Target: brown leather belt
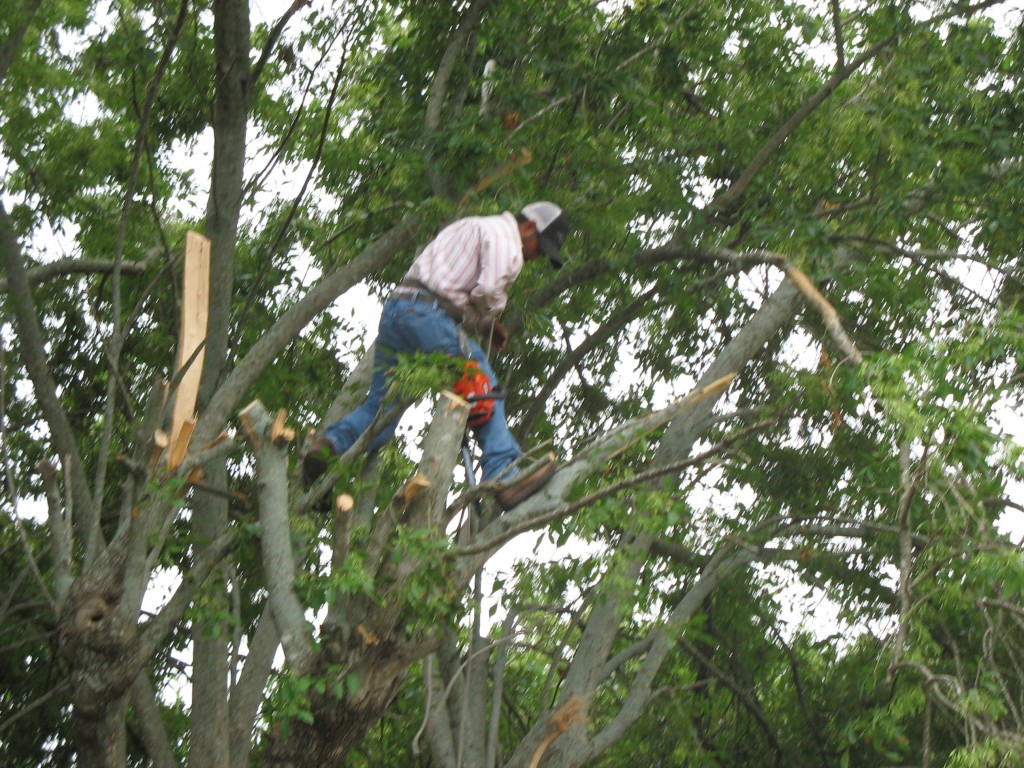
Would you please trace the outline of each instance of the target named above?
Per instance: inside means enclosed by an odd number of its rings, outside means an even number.
[[[448,300],[435,294],[418,282],[412,281],[403,281],[392,293],[389,298],[394,298],[430,304],[444,311],[456,325],[461,324],[464,318],[463,312],[458,307]]]

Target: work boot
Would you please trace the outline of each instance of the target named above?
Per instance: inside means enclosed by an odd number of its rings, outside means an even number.
[[[510,483],[499,486],[495,492],[495,497],[502,509],[508,511],[542,488],[550,479],[556,468],[555,460],[551,457],[546,463],[541,465],[531,473],[517,475]]]
[[[327,438],[321,436],[314,440],[302,460],[302,479],[304,486],[307,490],[314,484],[316,480],[326,472],[329,460],[335,455],[334,447]]]

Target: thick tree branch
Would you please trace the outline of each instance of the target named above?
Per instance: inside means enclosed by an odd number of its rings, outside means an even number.
[[[452,766],[457,764],[455,741],[445,701],[446,696],[442,683],[438,654],[434,653],[424,662],[424,685],[426,690],[425,719],[412,744],[413,754],[419,754],[419,737],[426,732],[433,762],[439,766]]]
[[[499,768],[501,761],[500,737],[499,730],[501,724],[502,702],[504,694],[504,678],[508,657],[510,641],[516,633],[517,614],[513,607],[509,611],[502,624],[501,633],[492,675],[491,716],[486,741],[486,750],[484,768]]]
[[[105,259],[72,258],[68,257],[27,269],[27,278],[30,285],[34,286],[58,276],[81,274],[112,274],[118,262]],[[150,256],[139,262],[121,262],[120,267],[122,274],[142,274],[155,262],[155,257]],[[7,292],[9,288],[9,280],[3,277],[0,281],[0,292]]]
[[[629,729],[639,718],[655,693],[653,683],[674,643],[680,627],[701,609],[705,599],[725,580],[739,569],[757,558],[757,547],[751,546],[737,549],[724,548],[715,554],[698,579],[676,606],[663,627],[655,632],[652,646],[633,682],[622,706],[606,727],[592,737],[583,751],[587,758],[584,763],[592,762],[625,736]]]
[[[98,518],[96,503],[87,480],[71,424],[57,396],[57,385],[49,370],[43,337],[19,242],[11,220],[4,206],[0,202],[0,257],[9,280],[8,304],[12,309],[22,359],[33,385],[35,396],[49,428],[54,446],[72,482],[74,498],[79,513],[76,517],[81,530],[88,531]]]
[[[264,610],[248,643],[248,654],[236,683],[230,693],[230,742],[231,768],[248,768],[250,764],[249,755],[252,748],[252,733],[265,698],[265,692],[279,644],[280,634],[268,606]]]
[[[830,6],[835,40],[836,54],[836,71],[840,71],[844,69],[845,65],[845,59],[844,40],[842,28],[841,9],[839,0],[830,0]]]
[[[62,609],[73,582],[72,561],[73,548],[72,525],[70,518],[70,507],[63,504],[58,488],[56,468],[48,461],[44,460],[37,467],[43,480],[44,492],[47,504],[48,522],[52,544],[54,596],[58,614]]]
[[[304,617],[304,609],[296,591],[295,582],[297,569],[292,546],[292,534],[288,518],[288,490],[286,442],[276,443],[271,434],[274,418],[256,400],[242,412],[242,419],[251,430],[259,495],[259,516],[261,527],[261,547],[265,580],[269,595],[268,600],[289,665],[298,674],[304,674],[311,668],[313,660],[313,631]]]
[[[358,257],[324,278],[301,299],[289,308],[245,355],[217,390],[201,415],[193,434],[193,444],[204,445],[212,441],[224,428],[234,409],[263,372],[309,322],[325,309],[338,297],[369,274],[383,266],[401,250],[413,242],[419,220],[416,214],[411,213],[392,229],[364,250]]]
[[[145,672],[137,677],[130,690],[130,697],[147,755],[153,768],[179,768],[178,762],[174,755],[152,686]]]
[[[916,470],[911,470],[910,459],[910,445],[906,441],[902,444],[900,457],[902,492],[899,501],[897,513],[899,556],[899,603],[898,626],[893,648],[893,652],[886,678],[890,685],[896,670],[900,665],[904,646],[907,641],[909,630],[909,615],[911,610],[912,554],[911,504],[928,470],[928,454],[927,447]]]
[[[478,25],[484,11],[492,0],[473,0],[463,16],[457,28],[451,38],[436,72],[429,91],[424,120],[425,131],[429,137],[440,129],[443,106],[448,92],[448,86],[456,65]],[[455,200],[455,196],[446,180],[442,177],[436,161],[432,159],[428,167],[428,175],[435,195]]]
[[[243,196],[248,123],[252,96],[249,4],[247,0],[212,0],[214,53],[212,126],[213,134],[213,157],[203,234],[210,240],[210,272],[217,278],[210,281],[206,343],[198,400],[200,414],[219,393],[230,366],[227,353],[234,296],[235,255]],[[228,632],[217,614],[228,609],[228,597],[222,585],[209,591],[211,611],[194,625],[192,723],[189,745],[190,762],[221,766],[229,763],[230,721],[228,698]],[[198,558],[212,569],[220,557],[211,549],[228,534],[228,500],[212,494],[197,494],[193,500],[191,535]],[[205,436],[198,429],[193,432],[192,445],[209,445],[223,429],[242,393]],[[221,461],[204,466],[205,480],[214,487],[226,488],[228,479],[227,466]]]
[[[760,249],[746,253],[736,253],[728,249],[716,248],[709,251],[711,257],[725,260],[738,265],[757,263],[771,264],[784,271],[789,280],[798,288],[808,304],[818,312],[827,331],[838,348],[852,364],[859,365],[862,361],[862,355],[844,329],[838,313],[812,282],[804,272],[783,257]]]
[[[269,59],[278,41],[291,18],[301,9],[310,5],[310,0],[293,0],[292,4],[277,22],[272,29],[257,61],[252,68],[251,81],[254,86],[258,82]]]

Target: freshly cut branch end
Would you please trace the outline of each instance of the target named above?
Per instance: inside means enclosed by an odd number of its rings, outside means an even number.
[[[296,430],[287,426],[286,421],[287,415],[284,408],[278,410],[271,428],[271,440],[274,445],[279,446],[292,442],[296,436]]]
[[[586,725],[586,700],[574,693],[549,719],[550,730],[548,734],[538,746],[531,759],[530,768],[537,768],[551,744],[561,735],[568,732],[574,723]]]
[[[407,481],[395,496],[396,499],[401,499],[406,505],[412,502],[418,495],[431,486],[430,480],[423,473],[418,473]]]

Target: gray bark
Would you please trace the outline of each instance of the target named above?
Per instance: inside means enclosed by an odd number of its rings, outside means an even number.
[[[289,668],[297,674],[305,674],[311,666],[313,658],[313,638],[311,629],[304,616],[303,608],[295,589],[296,561],[292,548],[292,538],[288,517],[288,489],[286,444],[275,444],[271,434],[273,418],[259,403],[255,403],[244,412],[252,422],[259,492],[259,513],[264,575],[269,594],[268,603],[277,628]]]
[[[178,763],[174,755],[165,730],[152,686],[147,676],[143,674],[137,677],[131,688],[131,701],[147,753],[154,768],[178,768]]]
[[[247,126],[251,92],[249,51],[250,43],[249,9],[247,0],[214,0],[215,89],[212,120],[214,140],[212,175],[204,232],[211,244],[211,278],[206,346],[198,404],[201,413],[219,389],[228,366],[227,354],[233,293],[234,255],[242,198]],[[230,723],[228,689],[229,632],[220,620],[199,619],[194,628],[191,728],[189,760],[190,768],[230,768]],[[228,529],[228,503],[224,498],[210,494],[198,494],[193,510],[193,541],[197,551],[202,552]],[[223,581],[207,585],[209,606],[215,615],[228,615],[229,603]],[[211,462],[205,469],[206,482],[217,488],[227,488],[227,472],[223,462]]]
[[[334,765],[354,747],[380,718],[405,679],[411,663],[432,653],[439,645],[439,639],[428,634],[407,638],[406,621],[411,610],[405,590],[410,580],[426,569],[437,568],[439,564],[414,556],[394,557],[394,553],[365,565],[372,571],[368,574],[378,587],[374,601],[360,595],[347,595],[345,609],[332,611],[332,623],[323,629],[324,638],[311,666],[314,674],[331,675],[327,694],[310,696],[314,724],[292,723],[287,739],[279,732],[272,734],[263,756],[264,766]],[[443,544],[443,532],[438,527],[444,519],[444,504],[468,415],[469,405],[442,396],[423,442],[423,456],[416,475],[374,519],[374,525],[387,525],[390,530],[431,531]],[[344,691],[352,680],[357,684],[340,701],[332,687],[337,683]],[[335,552],[350,549],[336,544]],[[335,562],[331,567],[340,568],[344,564]]]
[[[268,608],[263,612],[249,643],[249,652],[230,697],[230,740],[231,768],[247,768],[250,764],[249,756],[252,748],[252,734],[260,706],[263,702],[275,655],[279,646],[279,631]]]
[[[11,287],[7,298],[12,311],[20,352],[43,415],[47,423],[58,458],[71,485],[70,492],[74,500],[74,527],[84,533],[91,529],[98,513],[90,484],[86,476],[70,422],[57,396],[57,385],[49,370],[43,337],[17,234],[5,208],[0,203],[0,256]]]

